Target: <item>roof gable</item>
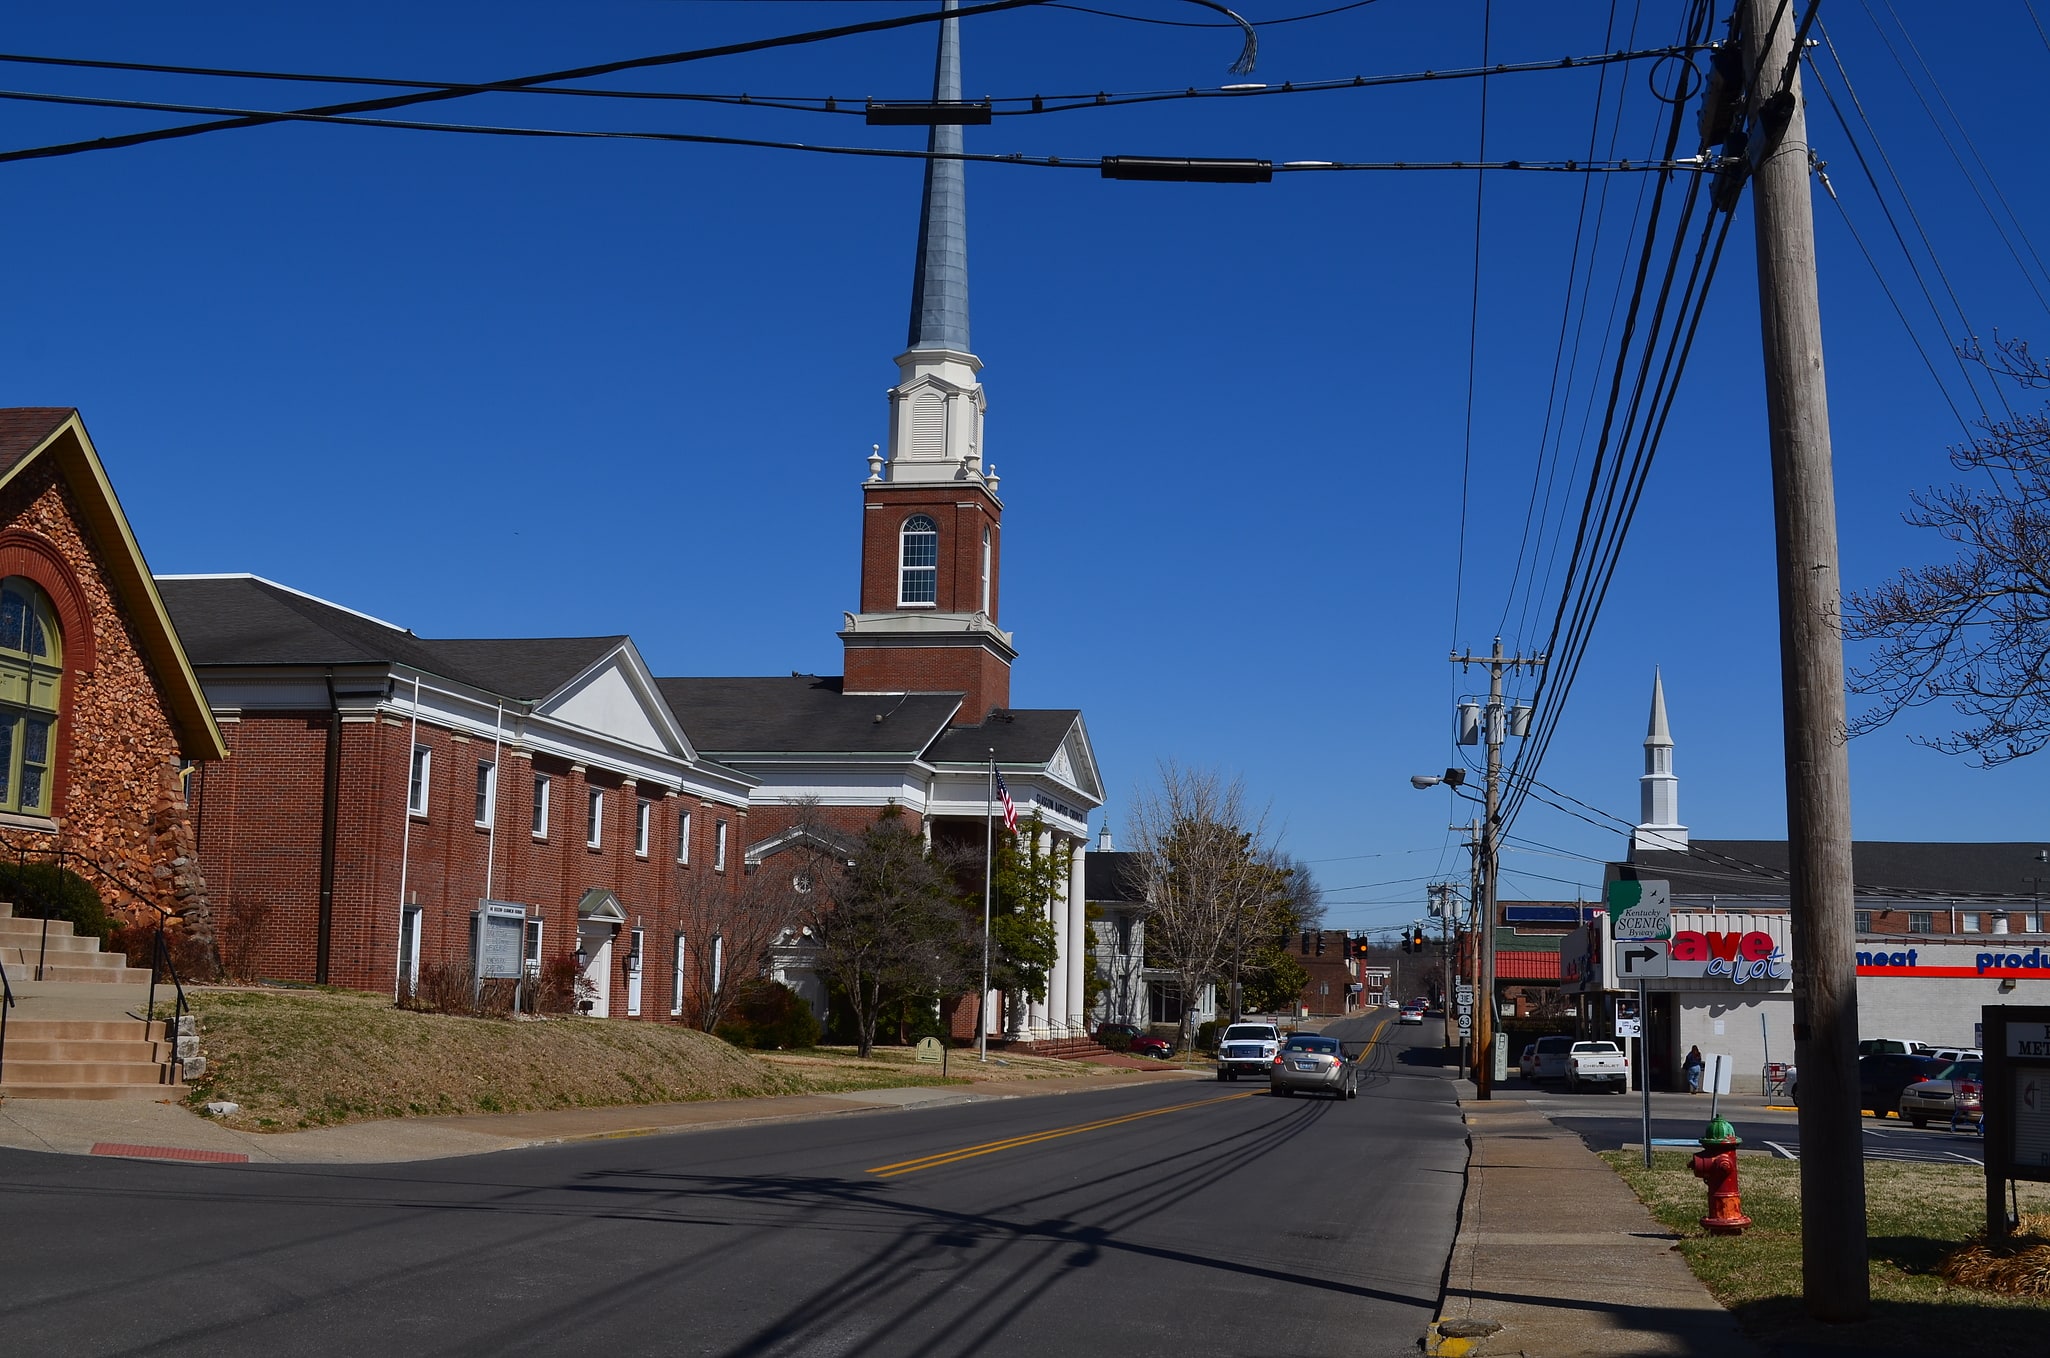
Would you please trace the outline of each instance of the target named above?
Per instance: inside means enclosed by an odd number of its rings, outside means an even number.
[[[150,662],[185,758],[212,761],[226,757],[225,745],[178,634],[104,468],[76,410],[68,408],[19,408],[0,410],[0,488],[12,483],[31,465],[49,458],[79,506],[85,530],[97,550],[101,571],[132,619],[142,651]]]
[[[696,754],[631,642],[623,640],[537,705],[536,713],[624,742],[648,748],[660,748],[695,760]]]

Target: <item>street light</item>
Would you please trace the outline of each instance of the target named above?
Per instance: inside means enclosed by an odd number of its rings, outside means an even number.
[[[1412,775],[1410,780],[1414,788],[1422,790],[1441,785],[1456,789],[1464,785],[1466,771],[1462,768],[1449,768],[1441,775]]]

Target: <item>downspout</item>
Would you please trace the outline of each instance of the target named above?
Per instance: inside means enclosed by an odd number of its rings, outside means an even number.
[[[326,744],[323,794],[315,971],[315,983],[328,984],[330,971],[330,950],[333,915],[338,821],[342,720],[332,668],[324,673],[329,705],[329,725]]]
[[[416,671],[413,687],[408,743],[401,781],[402,827],[402,845],[399,929],[405,929],[405,911],[408,900],[408,883],[411,821],[410,798],[410,772],[417,736],[420,678]],[[395,951],[394,1002],[400,997],[403,980],[397,969],[397,963],[404,950],[403,943]]]
[[[501,698],[496,704],[494,720],[494,750],[491,775],[490,820],[487,832],[487,868],[484,894],[485,900],[492,900],[493,871],[495,864],[495,834],[498,808],[497,801],[501,791],[502,732],[503,702]],[[521,944],[524,949],[524,933]]]

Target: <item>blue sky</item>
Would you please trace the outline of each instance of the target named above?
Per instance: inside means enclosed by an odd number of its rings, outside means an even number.
[[[662,673],[838,673],[838,614],[855,604],[859,487],[905,330],[919,163],[621,140],[552,141],[297,125],[3,165],[10,278],[0,402],[80,406],[157,571],[252,571],[437,636],[630,632]],[[1514,592],[1582,191],[1580,176],[1491,174],[1485,191],[1469,442],[1469,318],[1476,278],[1471,173],[1288,174],[1263,187],[1110,183],[1091,172],[976,164],[969,172],[972,313],[1007,508],[1003,622],[1017,634],[1016,704],[1083,708],[1112,789],[1112,821],[1162,757],[1239,772],[1328,890],[1333,925],[1382,928],[1421,912],[1423,878],[1465,874],[1445,795],[1406,782],[1451,761],[1452,701],[1485,681],[1453,673],[1452,647],[1542,646],[1552,605]],[[1541,778],[1633,821],[1652,667],[1664,667],[1685,819],[1699,837],[1784,834],[1771,520],[1747,206],[1741,209],[1675,413]],[[445,2],[327,6],[80,2],[14,14],[5,45],[16,54],[477,81],[914,11],[899,3]],[[1237,35],[1035,8],[963,26],[970,96],[1208,88],[1471,66],[1481,60],[1483,4],[1384,0],[1340,15],[1263,29],[1255,74],[1228,75]],[[1818,105],[1811,136],[1836,190],[1967,417],[1978,413],[1944,348],[1970,331],[2050,339],[2050,320],[1878,35],[1885,0],[1827,5],[1825,21],[1943,269],[1922,269],[1945,319],[1930,314],[1841,132]],[[1868,585],[1940,547],[1898,520],[1910,491],[1943,479],[1960,424],[1828,198],[1817,204],[1845,580]],[[1089,109],[969,129],[969,149],[1087,157],[1123,153],[1381,161],[1474,158],[1480,83],[1452,82]],[[2050,58],[2023,0],[1996,0],[1971,15],[1904,11],[1909,33],[2038,249],[2050,248],[2050,154],[2035,129]],[[1909,742],[1947,728],[1932,710],[1853,745],[1855,829],[1864,838],[2049,839],[2050,762],[1983,772]],[[616,89],[909,99],[930,88],[931,27],[608,78]],[[766,108],[502,95],[427,106],[402,117],[917,147],[918,132]],[[1493,5],[1492,61],[1574,57],[1671,40],[1680,5],[1548,7]],[[1599,74],[1577,69],[1491,79],[1487,147],[1494,157],[1585,157]],[[243,107],[301,107],[355,96],[354,89],[0,64],[0,88]],[[1532,802],[1515,828],[1504,893],[1535,897],[1593,884],[1621,839]],[[1641,175],[1613,176],[1566,444],[1570,458]],[[182,121],[162,114],[1,101],[8,148]],[[1610,71],[1625,96],[1618,155],[1644,156],[1656,111],[1643,65]],[[1104,10],[1203,23],[1215,16],[1171,0],[1104,0]],[[1322,6],[1245,0],[1261,22]]]

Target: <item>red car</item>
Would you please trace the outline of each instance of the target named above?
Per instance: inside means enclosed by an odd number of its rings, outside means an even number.
[[[1123,1051],[1133,1055],[1165,1060],[1172,1054],[1172,1045],[1164,1039],[1147,1034],[1132,1024],[1107,1022],[1099,1025],[1093,1036],[1097,1043],[1113,1051]]]

